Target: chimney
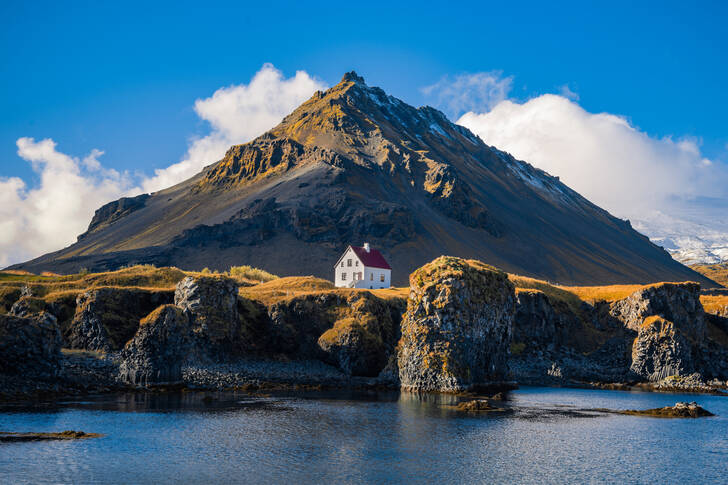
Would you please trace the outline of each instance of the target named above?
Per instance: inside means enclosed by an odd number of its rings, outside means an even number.
[[[370,252],[370,246],[368,242],[365,242],[363,247],[366,252]]]

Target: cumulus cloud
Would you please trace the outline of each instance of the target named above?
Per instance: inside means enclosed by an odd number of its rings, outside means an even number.
[[[102,167],[98,159],[104,153],[95,149],[87,156],[81,159],[57,151],[55,142],[50,138],[37,141],[32,138],[25,137],[17,140],[17,154],[23,159],[31,163],[32,168],[39,176],[39,184],[31,189],[20,177],[0,178],[0,267],[63,247],[75,241],[77,235],[85,230],[94,212],[99,206],[124,194],[134,192],[132,181],[127,174]]]
[[[485,141],[561,178],[567,184],[595,203],[622,217],[641,218],[655,211],[670,211],[670,207],[698,197],[725,197],[728,177],[725,167],[711,162],[702,155],[698,140],[689,138],[651,137],[631,124],[626,118],[608,113],[589,113],[575,102],[562,96],[545,94],[521,103],[505,100],[483,113],[467,112],[457,122],[469,128]]]
[[[265,64],[255,75],[250,83],[220,88],[211,97],[196,100],[194,108],[199,117],[209,123],[212,129],[208,135],[191,141],[184,159],[180,162],[163,169],[156,170],[154,176],[144,181],[142,187],[145,192],[151,192],[174,185],[198,173],[203,167],[219,160],[231,145],[247,142],[273,127],[296,107],[309,98],[315,91],[325,89],[327,85],[303,71],[298,71],[293,77],[286,79],[280,71],[270,64]]]
[[[265,64],[255,75],[249,83],[221,88],[208,98],[196,100],[194,107],[196,113],[211,126],[207,136],[192,139],[182,160],[147,177],[143,174],[134,176],[104,167],[99,159],[105,152],[95,148],[85,157],[75,157],[58,151],[56,143],[50,138],[37,141],[26,136],[17,140],[17,154],[29,163],[39,176],[39,183],[31,188],[20,177],[0,178],[0,267],[32,258],[71,244],[87,227],[95,210],[107,202],[126,196],[163,189],[180,182],[198,173],[203,167],[220,159],[231,145],[248,141],[276,125],[287,114],[318,90],[325,89],[327,85],[303,71],[298,71],[293,77],[287,78],[271,64]]]
[[[456,117],[475,107],[488,110],[505,100],[512,87],[513,77],[504,77],[501,71],[493,71],[470,74],[461,74],[453,77],[445,76],[435,84],[425,87],[421,90],[426,97],[431,99],[434,104],[442,109],[450,116]]]

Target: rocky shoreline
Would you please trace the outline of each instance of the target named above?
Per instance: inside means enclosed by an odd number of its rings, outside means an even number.
[[[421,392],[467,393],[479,389],[512,388],[518,384],[650,391],[725,394],[728,384],[728,318],[704,312],[697,283],[666,283],[645,286],[614,302],[588,302],[555,287],[529,288],[500,271],[477,261],[442,256],[411,274],[409,295],[392,295],[361,290],[336,289],[319,279],[285,279],[243,288],[225,275],[181,276],[174,290],[104,288],[82,291],[73,301],[35,296],[29,286],[16,293],[8,314],[0,314],[0,400],[46,399],[79,394],[156,389],[258,390],[265,389],[400,389]]]

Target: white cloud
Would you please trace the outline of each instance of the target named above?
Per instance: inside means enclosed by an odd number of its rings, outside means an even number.
[[[482,113],[468,112],[459,119],[458,123],[469,128],[486,142],[561,178],[565,183],[592,201],[619,216],[638,219],[654,211],[670,212],[670,208],[697,197],[713,197],[722,198],[728,195],[728,171],[724,166],[714,163],[702,156],[698,140],[687,138],[674,139],[670,137],[654,138],[636,128],[624,117],[606,113],[589,113],[573,101],[557,95],[545,94],[520,104],[506,99],[489,111]]]
[[[573,101],[579,101],[580,97],[579,94],[572,90],[567,84],[563,85],[559,88],[560,94],[564,97],[569,99]]]
[[[506,98],[512,87],[513,77],[504,77],[500,71],[491,71],[472,74],[463,74],[452,77],[446,76],[435,84],[422,88],[423,95],[432,99],[434,104],[444,110],[449,116],[456,117],[469,110],[476,108],[482,110],[489,110]]]
[[[0,267],[26,260],[71,244],[87,227],[95,210],[106,203],[124,196],[159,190],[180,182],[198,173],[203,167],[220,159],[231,145],[248,141],[276,125],[287,114],[318,90],[326,88],[325,84],[302,71],[287,79],[269,63],[259,70],[248,84],[220,88],[209,98],[196,100],[194,109],[200,118],[210,123],[212,129],[208,135],[191,140],[183,160],[164,169],[156,170],[152,177],[137,176],[133,178],[127,174],[103,167],[99,159],[105,152],[94,148],[86,157],[77,158],[58,151],[52,139],[35,140],[27,137],[17,139],[18,155],[30,163],[40,180],[37,186],[29,187],[20,177],[0,178]]]
[[[243,84],[218,89],[211,97],[195,101],[195,112],[204,120],[210,123],[212,131],[206,136],[192,140],[185,157],[182,161],[164,169],[156,170],[154,176],[143,182],[143,191],[152,192],[178,183],[198,173],[203,167],[219,160],[230,146],[246,142],[263,133],[273,127],[295,108],[310,97],[315,91],[325,89],[327,85],[302,71],[297,71],[294,77],[285,79],[280,71],[270,64],[265,64],[247,85]]]
[[[17,152],[20,157],[30,162],[33,169],[39,176],[39,185],[30,189],[20,177],[0,178],[0,267],[58,249],[71,243],[86,229],[95,210],[103,204],[133,190],[133,186],[127,174],[104,169],[97,159],[104,153],[95,149],[82,160],[67,155],[56,150],[56,144],[51,138],[38,141],[25,137],[17,140]]]

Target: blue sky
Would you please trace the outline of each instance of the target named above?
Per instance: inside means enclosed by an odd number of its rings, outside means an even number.
[[[97,180],[92,191],[68,202],[74,209],[51,216],[56,220],[76,222],[58,241],[35,229],[47,226],[47,219],[15,214],[45,211],[55,191],[68,194],[87,183],[85,175],[74,178],[74,166],[91,168],[99,160],[105,170],[127,171],[139,180],[185,159],[196,138],[215,136],[215,130],[195,107],[195,101],[209,99],[220,88],[250,84],[266,63],[274,65],[281,79],[273,79],[276,90],[299,71],[307,72],[306,87],[332,85],[353,68],[369,82],[414,105],[434,104],[456,119],[466,111],[473,111],[461,121],[487,141],[561,177],[584,195],[623,218],[653,211],[669,198],[685,200],[707,194],[709,207],[728,207],[728,188],[716,189],[717,182],[728,181],[728,58],[728,2],[475,2],[365,2],[314,3],[310,2],[18,2],[6,0],[0,3],[0,190],[0,234],[0,256],[0,265],[71,243],[99,204],[123,193],[137,181],[118,183],[113,190]],[[464,92],[465,103],[456,110],[447,98],[424,94],[423,87],[437,85],[436,95],[471,86],[474,79],[504,87],[499,105]],[[628,198],[641,187],[641,180],[617,193],[632,169],[663,188],[657,194],[645,194],[654,204]],[[27,240],[48,241],[18,254],[8,250]],[[244,142],[252,135],[228,134],[216,142]],[[583,138],[599,139],[597,145],[571,150]],[[600,174],[615,167],[611,184],[602,183]],[[84,158],[95,149],[105,152],[88,162]],[[247,124],[246,117],[232,117],[226,123]],[[579,176],[582,160],[593,168]],[[574,151],[566,164],[561,154]],[[51,138],[56,145],[38,143]],[[677,189],[678,182],[691,190]]]
[[[155,2],[151,6],[146,2],[3,2],[0,8],[0,88],[0,175],[32,177],[28,164],[17,157],[15,142],[21,136],[52,137],[63,151],[81,154],[97,147],[105,151],[104,163],[113,167],[146,171],[168,165],[183,156],[189,136],[207,129],[191,109],[195,99],[208,96],[219,87],[248,81],[264,62],[271,62],[288,76],[301,68],[332,85],[346,70],[355,69],[373,83],[415,105],[426,102],[419,90],[448,74],[496,70],[514,76],[513,96],[523,98],[557,90],[565,84],[580,95],[580,104],[590,112],[606,111],[628,116],[636,126],[653,135],[691,135],[702,139],[704,152],[711,158],[725,157],[727,139],[728,71],[728,2],[607,2],[534,2],[508,7],[509,2],[472,2],[449,7],[447,2],[399,4],[395,2],[338,2],[331,4],[263,2]]]

